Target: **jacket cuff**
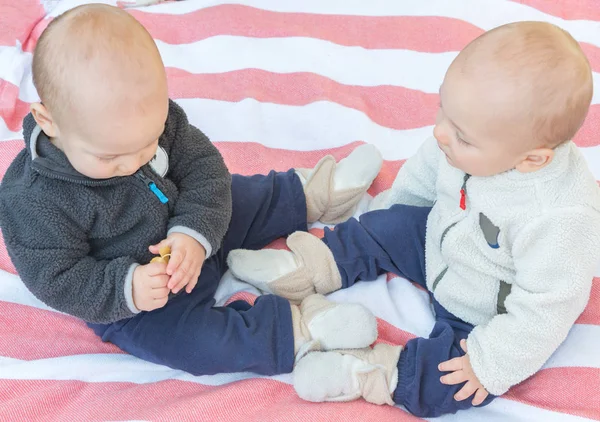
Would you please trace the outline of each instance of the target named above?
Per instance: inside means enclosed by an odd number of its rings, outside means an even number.
[[[476,377],[479,381],[489,393],[496,396],[500,396],[505,393],[510,389],[511,385],[502,379],[502,377],[497,368],[493,368],[489,358],[485,356],[485,353],[479,342],[471,332],[467,339],[467,346],[470,364]]]
[[[168,230],[167,236],[173,233],[181,233],[189,236],[193,238],[201,244],[204,248],[206,252],[205,260],[211,256],[212,252],[212,247],[210,243],[206,238],[206,237],[192,229],[184,226],[175,226]]]
[[[133,294],[133,287],[132,283],[133,279],[133,274],[135,270],[140,264],[135,263],[130,266],[128,271],[126,277],[124,285],[124,295],[128,308],[132,313],[136,314],[142,312],[134,305]]]

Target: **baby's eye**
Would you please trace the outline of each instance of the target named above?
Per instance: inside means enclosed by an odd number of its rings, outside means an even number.
[[[110,162],[116,159],[116,157],[97,157],[100,161],[105,162]]]
[[[461,144],[466,146],[470,146],[470,144],[463,139],[461,138],[459,134],[456,134],[456,138],[459,142]]]

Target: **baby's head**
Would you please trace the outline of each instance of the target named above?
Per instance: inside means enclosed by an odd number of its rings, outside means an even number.
[[[523,172],[532,172],[540,169],[552,161],[554,148],[572,138],[584,122],[592,97],[592,78],[590,66],[578,43],[565,31],[548,23],[536,22],[520,22],[499,27],[480,36],[461,51],[448,70],[440,90],[440,107],[433,133],[451,165],[475,176],[489,176],[513,169]]]
[[[165,70],[155,43],[143,26],[127,13],[117,8],[99,4],[76,7],[55,19],[42,34],[36,47],[33,60],[33,78],[42,102],[32,105],[32,114],[42,129],[65,154],[75,169],[88,177],[99,179],[132,174],[152,159],[156,151],[159,137],[163,132],[168,110],[168,96]]]

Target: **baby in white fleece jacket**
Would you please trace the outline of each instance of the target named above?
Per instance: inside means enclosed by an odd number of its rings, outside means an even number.
[[[428,339],[413,339],[403,348],[384,345],[358,351],[312,352],[296,363],[295,386],[301,397],[313,401],[341,401],[362,397],[374,403],[402,404],[418,416],[435,416],[486,403],[537,372],[563,341],[588,302],[594,272],[600,258],[600,191],[578,148],[570,141],[584,122],[592,97],[592,77],[589,64],[576,41],[562,29],[542,22],[522,22],[495,28],[470,43],[451,64],[440,89],[440,106],[433,135],[401,169],[391,189],[374,198],[370,212],[326,232],[323,242],[315,242],[308,234],[296,233],[287,238],[291,251],[235,251],[229,256],[233,273],[267,291],[290,297],[290,292],[323,292],[323,279],[332,280],[334,288],[347,288],[359,279],[369,280],[386,270],[396,272],[424,286],[432,296],[437,323]]]

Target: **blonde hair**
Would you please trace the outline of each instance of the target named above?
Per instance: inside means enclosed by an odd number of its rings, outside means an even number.
[[[524,117],[531,122],[531,136],[539,146],[555,147],[573,138],[582,125],[588,112],[593,93],[593,85],[591,69],[588,61],[577,41],[567,32],[552,24],[541,22],[518,22],[501,26],[485,33],[473,41],[460,53],[463,69],[467,69],[472,60],[489,60],[499,72],[513,82],[523,98]]]
[[[32,67],[33,82],[43,103],[55,119],[61,119],[67,110],[73,110],[74,95],[85,83],[96,83],[96,80],[85,79],[88,73],[93,73],[99,69],[107,72],[100,77],[107,80],[118,74],[128,78],[131,73],[142,70],[147,57],[160,57],[152,38],[142,25],[126,12],[118,8],[102,4],[88,4],[71,9],[53,20],[41,35],[34,51]],[[114,65],[112,69],[104,65],[107,61]]]

